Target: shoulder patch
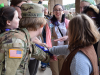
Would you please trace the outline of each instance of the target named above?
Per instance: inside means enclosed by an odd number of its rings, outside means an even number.
[[[9,49],[9,58],[22,58],[23,50],[19,49]]]

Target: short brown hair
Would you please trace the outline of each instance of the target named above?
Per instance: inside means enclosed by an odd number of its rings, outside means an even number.
[[[68,31],[69,39],[69,50],[71,51],[75,48],[80,47],[78,48],[82,47],[81,48],[91,45],[92,45],[99,41],[100,39],[100,35],[98,30],[97,29],[96,25],[95,25],[93,20],[91,18],[84,14],[79,14],[81,15],[78,15],[72,19],[69,23]]]
[[[46,25],[46,21],[44,17],[33,18],[31,17],[29,18],[22,18],[19,23],[19,27],[21,28],[25,28],[31,31],[35,30],[33,31],[36,31],[39,27],[40,29],[41,25]]]
[[[13,6],[11,5],[16,6],[20,3],[23,2],[27,2],[27,0],[11,0],[11,2],[10,6]]]

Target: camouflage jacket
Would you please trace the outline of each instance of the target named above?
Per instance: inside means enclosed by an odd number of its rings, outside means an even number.
[[[28,62],[31,55],[38,60],[42,61],[43,62],[49,62],[50,57],[33,43],[31,43],[29,34],[27,30],[28,29],[23,29],[19,30],[12,30],[5,32],[1,34],[0,35],[0,75],[25,75],[26,71],[26,70],[28,67]]]

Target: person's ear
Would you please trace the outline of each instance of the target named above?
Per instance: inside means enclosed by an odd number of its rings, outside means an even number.
[[[41,24],[40,28],[41,26],[41,28],[45,26],[42,24]]]
[[[11,21],[9,20],[7,20],[6,23],[7,25],[11,25]]]

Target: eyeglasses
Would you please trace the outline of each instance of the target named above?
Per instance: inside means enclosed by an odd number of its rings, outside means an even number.
[[[60,9],[58,10],[54,10],[55,12],[60,11],[60,12],[64,10]]]
[[[15,6],[17,7],[21,9],[21,7],[19,6]]]

